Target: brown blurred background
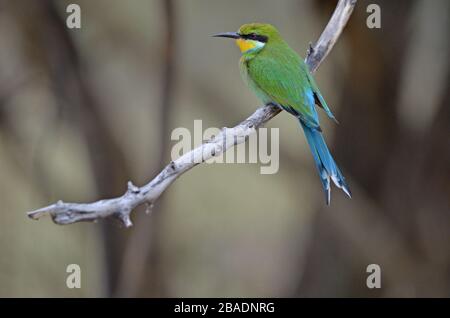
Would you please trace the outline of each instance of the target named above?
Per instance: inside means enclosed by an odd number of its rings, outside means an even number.
[[[237,47],[228,41],[210,38],[212,33],[235,30],[243,23],[256,21],[274,23],[294,49],[304,56],[309,42],[317,40],[337,1],[290,0],[276,1],[237,0],[229,1],[186,0],[74,1],[0,0],[0,297],[58,296],[63,297],[151,296],[155,297],[274,296],[356,296],[381,297],[450,296],[450,181],[449,0],[359,1],[346,30],[316,76],[322,91],[341,124],[336,126],[321,115],[327,140],[355,195],[351,201],[335,189],[330,207],[325,207],[319,180],[303,135],[295,120],[286,114],[279,114],[267,127],[280,127],[280,171],[275,175],[261,175],[257,164],[223,164],[198,166],[181,178],[160,199],[149,217],[139,208],[132,216],[135,226],[126,230],[111,220],[57,227],[47,218],[34,223],[24,213],[58,200],[84,202],[123,194],[129,179],[140,186],[152,178],[169,159],[172,129],[183,126],[193,130],[193,120],[202,118],[204,127],[233,126],[261,105],[239,78]],[[82,29],[70,31],[65,25],[67,4],[78,3],[82,11]],[[382,289],[371,290],[366,287],[366,265],[373,263],[382,266]],[[67,264],[80,264],[82,272],[82,289],[69,289],[65,286]],[[374,1],[381,6],[382,29],[366,28],[366,6]]]

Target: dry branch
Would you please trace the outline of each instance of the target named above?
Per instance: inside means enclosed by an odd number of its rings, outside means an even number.
[[[52,205],[26,213],[30,218],[37,219],[44,215],[49,214],[54,222],[58,224],[68,224],[83,221],[94,221],[101,218],[116,217],[127,227],[131,226],[130,213],[138,206],[146,204],[150,207],[160,196],[179,176],[199,164],[226,151],[234,145],[242,143],[261,126],[281,112],[275,105],[267,105],[258,109],[244,121],[232,128],[223,128],[219,134],[207,142],[171,162],[152,180],[141,188],[137,187],[130,182],[128,184],[128,190],[120,197],[98,201],[91,203],[67,203],[60,201]],[[333,47],[343,30],[356,4],[356,0],[340,0],[328,24],[315,45],[310,48],[305,61],[313,74]]]

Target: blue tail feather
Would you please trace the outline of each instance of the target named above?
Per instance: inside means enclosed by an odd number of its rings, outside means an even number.
[[[342,189],[351,199],[351,192],[345,181],[345,179],[335,162],[326,144],[321,132],[314,128],[309,127],[300,121],[302,127],[309,145],[317,168],[319,173],[325,194],[327,206],[330,204],[331,194],[331,189],[330,178],[336,186]]]

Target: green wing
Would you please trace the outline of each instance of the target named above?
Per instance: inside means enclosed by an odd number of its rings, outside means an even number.
[[[282,106],[285,110],[299,118],[307,125],[311,127],[319,128],[319,122],[317,113],[315,107],[315,103],[326,111],[327,115],[334,119],[334,117],[328,107],[319,90],[317,85],[303,61],[298,56],[295,52],[289,49],[289,53],[283,50],[283,54],[277,54],[277,50],[270,50],[270,52],[262,52],[257,56],[247,62],[247,69],[248,75],[254,83],[253,88],[262,92],[256,92],[259,97],[263,93],[269,97],[272,101]]]
[[[314,105],[314,94],[310,82],[306,73],[301,70],[301,61],[298,57],[287,54],[276,54],[270,51],[270,54],[261,53],[258,56],[247,62],[248,71],[248,75],[256,85],[256,89],[260,89],[273,101],[290,113],[301,119],[304,123],[311,127],[319,127],[318,117]]]

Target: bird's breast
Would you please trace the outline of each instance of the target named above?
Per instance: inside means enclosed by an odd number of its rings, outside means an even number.
[[[241,76],[245,83],[264,104],[272,103],[274,102],[271,97],[264,92],[260,87],[252,76],[251,67],[252,60],[247,59],[243,56],[242,55],[240,62],[240,70]]]

